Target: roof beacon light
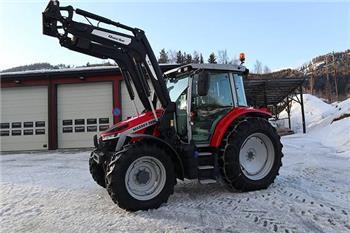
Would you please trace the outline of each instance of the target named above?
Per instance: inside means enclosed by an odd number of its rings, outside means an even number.
[[[240,53],[239,58],[241,62],[242,65],[245,61],[245,53]]]

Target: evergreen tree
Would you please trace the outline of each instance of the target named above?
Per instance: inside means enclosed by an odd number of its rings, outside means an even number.
[[[191,54],[187,54],[186,57],[185,63],[188,64],[192,63],[192,55]]]
[[[215,53],[213,52],[209,55],[208,62],[209,63],[216,64],[217,63]]]
[[[202,53],[200,53],[200,59],[199,63],[202,64],[204,63],[204,59],[203,58]]]
[[[158,63],[167,63],[169,62],[168,53],[166,52],[164,48],[160,51],[160,57],[159,55]]]
[[[181,51],[180,49],[177,53],[176,58],[176,63],[179,64],[183,64],[183,56]]]

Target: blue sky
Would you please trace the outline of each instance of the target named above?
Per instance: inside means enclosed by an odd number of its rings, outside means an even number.
[[[182,1],[178,2],[112,1],[68,1],[61,1],[61,6],[68,5],[95,13],[131,26],[138,27],[144,30],[157,56],[162,48],[191,52],[195,50],[203,52],[205,60],[211,52],[217,52],[222,49],[227,49],[228,54],[231,58],[242,52],[246,53],[248,67],[253,68],[256,58],[274,70],[287,67],[296,67],[316,56],[333,51],[341,51],[350,48],[350,1],[332,1],[328,2],[320,1],[269,2],[259,1],[190,2]],[[44,9],[48,1],[20,1],[0,0],[0,70],[15,66],[40,62],[61,63],[74,65],[101,62],[101,60],[77,53],[60,47],[57,39],[41,35],[41,13]]]

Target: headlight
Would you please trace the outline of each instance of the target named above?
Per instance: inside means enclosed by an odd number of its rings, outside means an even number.
[[[115,135],[102,136],[102,141],[105,141],[117,138],[119,137],[119,134]]]

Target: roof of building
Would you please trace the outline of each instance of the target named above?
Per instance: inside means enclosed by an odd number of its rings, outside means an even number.
[[[244,80],[245,90],[248,104],[251,106],[261,107],[271,105],[276,105],[281,102],[287,97],[294,93],[299,93],[301,87],[305,80],[304,78],[278,78],[274,79],[248,79]]]
[[[4,80],[9,79],[35,78],[46,78],[67,76],[75,76],[80,75],[84,76],[99,75],[109,75],[113,74],[118,75],[120,74],[119,68],[116,66],[97,66],[95,67],[84,67],[74,68],[54,69],[32,70],[23,71],[15,72],[6,72],[0,73],[0,78]],[[160,64],[160,66],[163,71],[164,72],[168,70],[180,66],[177,64]]]

